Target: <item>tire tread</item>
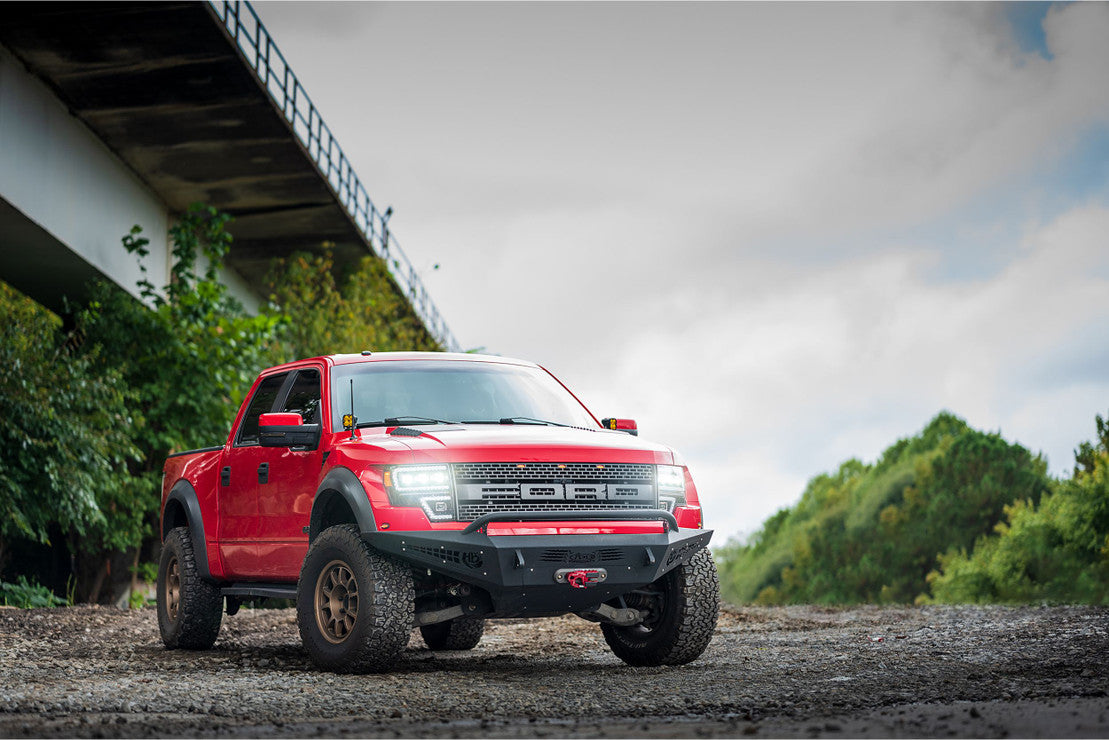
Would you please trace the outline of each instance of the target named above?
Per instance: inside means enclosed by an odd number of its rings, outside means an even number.
[[[361,537],[357,524],[331,526],[317,537],[305,558],[298,583],[297,616],[302,641],[313,660],[319,667],[341,673],[379,672],[392,667],[407,645],[413,627],[415,594],[411,574],[406,567],[371,548]],[[333,546],[355,558],[363,559],[370,572],[369,583],[359,583],[359,609],[357,620],[370,619],[369,625],[356,626],[357,635],[352,635],[353,643],[344,650],[327,653],[318,649],[319,641],[312,631],[319,631],[315,621],[314,602],[317,573],[309,572],[314,552]]]
[[[485,621],[479,617],[458,617],[447,622],[425,626],[419,629],[427,647],[434,651],[459,650],[470,650],[477,646],[483,636]]]
[[[211,648],[218,636],[222,621],[223,601],[218,586],[204,580],[200,575],[192,540],[187,527],[178,527],[170,531],[163,545],[165,554],[176,549],[181,579],[181,596],[176,625],[170,622],[164,604],[158,603],[158,619],[161,636],[166,647],[172,649],[179,648],[195,650],[203,650]],[[166,565],[164,553],[159,572],[158,596],[161,600]]]
[[[641,641],[631,638],[627,629],[608,624],[602,624],[602,634],[615,655],[628,664],[637,666],[681,665],[691,662],[704,653],[710,642],[716,626],[719,610],[719,579],[710,552],[702,550],[692,556],[690,560],[663,577],[673,579],[674,586],[670,595],[678,599],[677,611],[671,623],[663,627],[657,637]]]

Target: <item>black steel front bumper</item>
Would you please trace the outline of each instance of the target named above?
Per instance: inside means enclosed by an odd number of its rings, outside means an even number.
[[[370,545],[414,566],[485,590],[492,600],[492,613],[498,616],[524,616],[583,611],[652,582],[683,563],[708,544],[712,530],[679,530],[668,512],[605,512],[560,512],[558,516],[508,513],[492,515],[488,521],[479,520],[463,531],[374,532],[363,535]],[[494,521],[533,521],[556,519],[562,521],[603,520],[607,521],[659,519],[667,523],[664,533],[650,534],[553,535],[488,535],[482,525]],[[581,589],[568,583],[567,574],[582,570],[592,573],[593,582]]]

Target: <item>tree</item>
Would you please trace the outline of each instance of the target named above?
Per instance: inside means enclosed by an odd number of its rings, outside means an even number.
[[[929,575],[941,554],[970,549],[1003,518],[1005,507],[1021,500],[1036,502],[1050,489],[1044,459],[997,436],[972,429],[951,413],[939,413],[919,434],[892,444],[872,466],[851,459],[833,473],[812,478],[797,505],[772,517],[747,545],[731,543],[719,552],[724,593],[733,600],[766,603],[907,603],[927,595]]]
[[[438,350],[442,349],[394,286],[381,259],[370,256],[363,258],[345,275],[337,276],[332,251],[327,250],[317,254],[298,252],[287,258],[274,260],[267,278],[270,300],[281,313],[293,317],[282,337],[279,353],[287,360],[343,352],[405,350]]]
[[[99,357],[95,352],[77,356],[68,349],[59,318],[0,281],[0,569],[4,565],[7,546],[14,538],[49,544],[52,529],[73,533],[73,537],[105,538],[115,518],[133,519],[137,514],[126,497],[119,494],[127,488],[127,464],[140,458],[132,439],[135,420],[132,414],[135,399],[118,372],[99,373],[95,368]]]
[[[981,537],[971,551],[963,547],[940,558],[939,567],[928,576],[935,601],[993,603],[1075,602],[1109,604],[1109,429],[1101,416],[1096,416],[1097,438],[1092,442],[1083,442],[1076,451],[1076,465],[1072,478],[1054,482],[1052,491],[1037,502],[1029,498],[1016,501],[1004,508],[1004,520],[998,523],[991,534]]]
[[[251,317],[230,294],[218,275],[233,238],[225,229],[230,217],[210,207],[195,205],[170,228],[171,279],[159,289],[147,277],[148,242],[137,225],[123,240],[123,247],[137,258],[143,276],[138,285],[143,303],[103,281],[93,286],[93,300],[77,316],[77,325],[88,351],[87,359],[102,373],[119,375],[134,392],[136,407],[143,410],[142,425],[133,438],[140,454],[131,468],[131,478],[117,490],[120,499],[129,503],[128,516],[114,518],[101,539],[73,543],[92,560],[101,564],[95,571],[78,574],[78,596],[96,601],[115,596],[101,593],[102,581],[121,551],[130,551],[131,566],[137,561],[139,544],[154,532],[160,501],[160,473],[165,457],[172,452],[223,443],[240,403],[260,370],[273,363],[276,339],[286,318],[274,312]]]

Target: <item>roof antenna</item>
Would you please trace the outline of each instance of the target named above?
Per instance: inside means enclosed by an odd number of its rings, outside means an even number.
[[[349,424],[345,424],[349,429],[351,434],[350,439],[355,440],[355,430],[357,422],[357,418],[354,414],[354,403],[353,378],[350,378],[350,413],[347,418],[349,419]],[[348,421],[344,418],[344,422]]]

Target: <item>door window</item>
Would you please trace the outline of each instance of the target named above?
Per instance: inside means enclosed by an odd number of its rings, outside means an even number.
[[[320,423],[321,419],[320,407],[321,401],[320,372],[315,369],[299,371],[292,384],[282,410],[284,412],[300,414],[305,424],[313,424]]]
[[[259,441],[259,418],[261,414],[272,411],[273,406],[287,377],[288,373],[280,373],[263,378],[252,398],[242,421],[235,446],[244,446],[257,445]]]

